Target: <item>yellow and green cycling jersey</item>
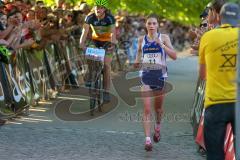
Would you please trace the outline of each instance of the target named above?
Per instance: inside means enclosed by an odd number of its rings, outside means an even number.
[[[104,18],[102,19],[98,19],[95,14],[96,13],[91,13],[93,14],[88,15],[85,20],[85,23],[90,25],[90,26],[92,30],[92,39],[98,41],[106,41],[110,42],[111,41],[112,31],[112,27],[114,27],[115,23],[115,18],[110,14],[106,13]]]

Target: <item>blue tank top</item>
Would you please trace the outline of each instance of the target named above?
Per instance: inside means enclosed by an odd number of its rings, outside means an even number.
[[[167,77],[167,71],[166,60],[167,56],[162,47],[154,41],[150,42],[147,38],[147,35],[145,35],[142,44],[142,63],[155,64],[162,66],[158,69],[153,69],[155,70],[149,69],[150,70],[143,69],[143,72],[155,72],[156,74],[156,71],[161,72],[160,77]],[[160,32],[158,35],[158,38],[162,41]]]

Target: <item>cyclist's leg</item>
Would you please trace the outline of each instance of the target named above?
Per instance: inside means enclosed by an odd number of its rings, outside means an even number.
[[[113,55],[110,50],[109,52],[107,47],[106,49],[106,54],[104,59],[104,63],[103,78],[103,89],[105,90],[103,98],[104,98],[104,102],[109,102],[110,100],[110,96],[109,94],[111,82],[111,67],[112,57]],[[110,42],[106,42],[105,44],[109,43]]]
[[[93,116],[94,114],[94,108],[95,110],[97,96],[96,91],[96,87],[97,73],[98,75],[97,70],[97,62],[92,59],[91,58],[86,56],[85,59],[86,57],[86,63],[88,67],[88,70],[85,76],[85,84],[88,88],[89,86],[90,103],[90,115]],[[93,43],[95,42],[89,41],[88,45],[87,46],[89,47],[96,48],[95,44]]]
[[[107,55],[106,55],[104,59],[104,78],[103,76],[104,84],[104,90],[109,91],[110,89],[111,73],[111,67],[112,57]]]
[[[85,78],[85,85],[88,87],[93,87],[92,84],[93,80],[94,82],[94,77],[93,75],[95,71],[94,68],[95,70],[94,62],[91,58],[90,60],[87,56],[86,61],[86,63],[88,67],[88,70],[86,74],[84,80]],[[88,47],[96,48],[96,46],[94,42],[95,41],[88,41],[87,44]]]

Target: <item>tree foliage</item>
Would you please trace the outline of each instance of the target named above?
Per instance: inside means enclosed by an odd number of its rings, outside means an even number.
[[[147,15],[151,13],[155,13],[161,17],[177,22],[184,24],[199,24],[200,19],[199,16],[201,14],[205,7],[211,0],[109,0],[110,4],[109,8],[115,13],[119,10],[125,10],[129,12],[131,14],[136,14]],[[83,1],[88,3],[89,5],[93,6],[95,0],[67,0],[65,1],[76,3],[74,4],[79,3]],[[240,0],[230,0],[229,1],[237,2]],[[50,2],[55,0],[47,0],[50,4]]]
[[[110,8],[115,12],[120,9],[122,10],[126,10],[130,13],[139,14],[149,15],[148,14],[154,13],[162,17],[184,24],[198,24],[200,19],[199,18],[200,13],[201,13],[207,4],[210,0],[109,0],[110,2]],[[94,1],[95,0],[86,0],[86,2],[92,5]]]

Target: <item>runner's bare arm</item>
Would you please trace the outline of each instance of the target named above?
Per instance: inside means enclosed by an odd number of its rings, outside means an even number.
[[[90,25],[85,23],[83,26],[81,38],[80,36],[80,48],[85,48],[85,42],[89,31]]]
[[[206,67],[205,52],[205,45],[201,40],[199,48],[199,76],[201,80],[206,80],[206,72],[207,74]]]
[[[200,64],[199,69],[199,75],[201,80],[206,80],[206,65],[204,64]]]
[[[171,59],[176,60],[177,58],[177,54],[173,47],[170,39],[168,35],[167,34],[163,34],[162,36],[163,44],[162,46],[167,54]]]
[[[142,45],[143,37],[140,37],[138,40],[138,48],[135,61],[135,64],[139,64],[141,60],[142,54]]]

